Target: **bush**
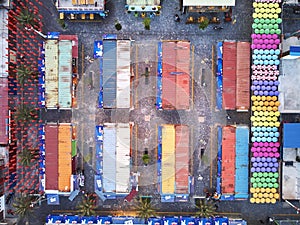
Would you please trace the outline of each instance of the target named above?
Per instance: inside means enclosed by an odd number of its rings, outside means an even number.
[[[150,162],[150,158],[148,154],[144,154],[142,158],[144,164],[146,165]]]
[[[204,19],[200,22],[199,26],[200,27],[198,28],[203,30],[207,27],[209,23],[209,19],[205,17],[202,18]]]
[[[143,22],[146,30],[150,30],[151,19],[149,18],[145,18]]]
[[[118,31],[122,29],[122,25],[118,22],[114,24],[116,25],[115,26],[116,30],[118,30]]]

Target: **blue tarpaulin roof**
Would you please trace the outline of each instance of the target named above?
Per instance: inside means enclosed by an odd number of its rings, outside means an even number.
[[[300,130],[300,123],[285,123],[283,127],[283,147],[286,148],[300,148],[300,140],[299,136]]]

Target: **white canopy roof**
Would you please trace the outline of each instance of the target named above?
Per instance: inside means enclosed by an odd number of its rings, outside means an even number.
[[[183,6],[235,6],[235,0],[183,0]]]

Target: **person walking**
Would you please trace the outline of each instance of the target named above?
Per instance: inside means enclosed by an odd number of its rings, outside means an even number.
[[[180,18],[178,14],[176,14],[174,20],[175,18],[175,22],[180,22]]]

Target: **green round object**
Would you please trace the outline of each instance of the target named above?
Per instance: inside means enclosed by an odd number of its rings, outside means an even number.
[[[254,19],[254,23],[260,23],[260,19],[256,18]]]
[[[282,23],[282,19],[281,18],[277,18],[279,19],[276,19],[276,23],[278,24]]]
[[[263,23],[261,24],[265,23],[265,19],[261,18],[260,20],[259,18],[259,23]]]
[[[257,186],[258,188],[257,183],[252,183],[252,187],[255,188],[257,188]]]
[[[275,29],[271,29],[270,32],[270,34],[275,34],[276,30]]]
[[[272,183],[276,183],[277,181],[277,179],[276,178],[272,178],[271,181]]]
[[[273,173],[271,172],[269,172],[268,175],[269,177],[273,177]]]
[[[263,174],[263,177],[268,177],[268,173],[266,172],[261,173]]]
[[[260,29],[259,32],[260,34],[264,34],[265,32],[265,30],[264,29]]]
[[[263,182],[263,184],[266,180],[266,178],[262,177],[260,180],[260,182]]]
[[[266,34],[270,34],[270,30],[269,29],[265,29],[264,32]]]
[[[254,183],[256,179],[253,177],[251,177],[250,182],[253,183]]]
[[[273,173],[273,176],[276,178],[280,177],[279,176],[279,174],[277,173]]]
[[[273,29],[273,24],[268,24],[268,29]]]
[[[273,187],[276,188],[280,187],[279,186],[279,184],[278,183],[274,183]]]
[[[259,29],[255,29],[254,32],[254,33],[259,34],[260,30]]]
[[[263,186],[265,189],[268,185],[269,184],[265,182],[264,184],[263,182]]]
[[[279,25],[278,24],[274,24],[273,27],[273,29],[279,29]]]
[[[271,19],[270,22],[271,23],[273,24],[277,21],[275,19]]]
[[[280,29],[276,29],[276,34],[281,34],[281,30]]]
[[[265,23],[268,24],[270,23],[270,19],[265,19]]]
[[[255,172],[251,175],[254,177],[257,177],[258,176],[257,172]]]
[[[259,24],[261,23],[257,24],[257,28],[260,29],[262,29],[265,24]]]
[[[272,180],[268,177],[266,179],[267,184],[268,183]]]
[[[268,24],[262,24],[262,28],[265,29],[269,28],[268,27]],[[261,29],[261,28],[260,27],[260,29]]]
[[[252,25],[252,29],[256,29],[258,26],[258,24],[254,23]]]
[[[263,183],[259,183],[257,184],[259,188],[263,187]]]
[[[259,183],[261,179],[257,177],[256,179],[255,177],[255,182]]]
[[[268,187],[271,188],[273,187],[273,183],[268,183]]]

